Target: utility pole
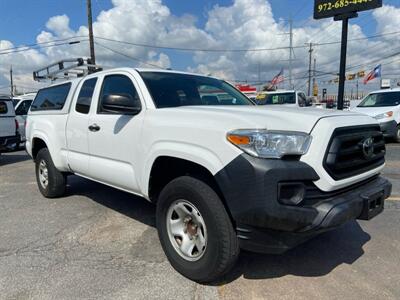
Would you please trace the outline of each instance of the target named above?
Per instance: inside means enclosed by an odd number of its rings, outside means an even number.
[[[88,21],[89,39],[90,49],[91,63],[93,64],[97,63],[95,61],[95,57],[94,40],[93,36],[92,17],[92,11],[91,0],[87,0],[87,13]]]
[[[359,97],[359,78],[357,73],[356,89],[356,97],[357,101],[359,99],[358,95]]]
[[[314,94],[314,90],[316,87],[316,58],[314,58],[313,73],[313,96]]]
[[[12,99],[14,96],[14,90],[13,79],[13,75],[12,64],[10,67],[10,95]]]
[[[312,59],[313,45],[310,41],[309,46],[309,71],[308,88],[308,96],[311,96],[311,86],[312,70]]]
[[[290,38],[289,49],[289,84],[290,88],[288,89],[292,89],[293,87],[292,74],[292,70],[293,52],[293,22],[292,18],[290,18],[289,23],[290,30],[289,33]]]

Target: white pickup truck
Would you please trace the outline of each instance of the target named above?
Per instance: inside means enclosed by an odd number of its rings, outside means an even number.
[[[400,87],[395,89],[384,89],[372,92],[365,97],[357,106],[351,109],[351,111],[356,112],[363,113],[370,116],[374,118],[379,122],[382,131],[385,137],[393,140],[398,143],[400,143]]]
[[[16,148],[20,141],[20,136],[18,132],[18,123],[15,118],[16,118],[15,112],[12,101],[9,97],[0,95],[0,153],[9,151]]]
[[[211,77],[172,71],[122,68],[94,73],[84,77],[53,85],[38,92],[28,116],[26,149],[35,161],[38,186],[44,197],[62,197],[65,191],[67,175],[75,174],[142,197],[156,204],[157,229],[162,246],[173,267],[186,277],[199,282],[214,281],[228,271],[234,264],[241,249],[264,253],[281,253],[318,234],[337,227],[350,220],[359,219],[369,220],[383,211],[384,201],[391,194],[391,184],[379,175],[384,166],[385,146],[383,136],[378,123],[369,116],[348,112],[336,112],[314,109],[304,110],[287,107],[258,107],[228,83]]]

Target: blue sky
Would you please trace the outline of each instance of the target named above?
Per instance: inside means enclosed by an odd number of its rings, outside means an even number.
[[[45,25],[49,18],[53,16],[65,14],[69,16],[71,27],[76,30],[80,25],[86,25],[86,0],[0,0],[0,10],[2,13],[0,20],[0,39],[12,40],[14,44],[28,44],[34,42],[37,35],[43,30],[45,30]],[[173,14],[180,16],[186,14],[190,14],[196,16],[199,27],[203,27],[206,21],[206,13],[215,5],[225,6],[233,4],[231,0],[164,0],[163,3],[169,7]],[[312,15],[313,5],[313,0],[269,0],[272,6],[275,19],[288,19],[291,13],[293,15],[295,26],[299,26],[305,20]],[[359,19],[352,20],[353,23],[362,23],[363,29],[367,35],[373,34],[375,27],[375,22],[362,22],[372,13],[368,12],[362,12]],[[92,0],[93,12],[94,18],[98,15],[101,10],[105,10],[112,7],[111,0]],[[400,5],[400,0],[384,0],[384,4]]]

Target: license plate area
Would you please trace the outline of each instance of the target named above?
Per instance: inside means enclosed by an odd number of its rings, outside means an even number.
[[[384,191],[383,191],[367,196],[362,196],[363,200],[364,200],[362,212],[358,219],[365,220],[370,220],[383,211],[384,207],[385,194]]]

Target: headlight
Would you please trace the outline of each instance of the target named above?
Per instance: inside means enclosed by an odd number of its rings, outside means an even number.
[[[307,152],[311,142],[311,136],[305,133],[299,132],[271,131],[265,130],[235,130],[227,133],[227,140],[245,152],[253,156],[263,158],[274,158],[278,159],[288,155],[303,155]]]
[[[378,120],[379,119],[388,118],[393,116],[393,111],[391,111],[381,114],[375,116],[374,118]]]

